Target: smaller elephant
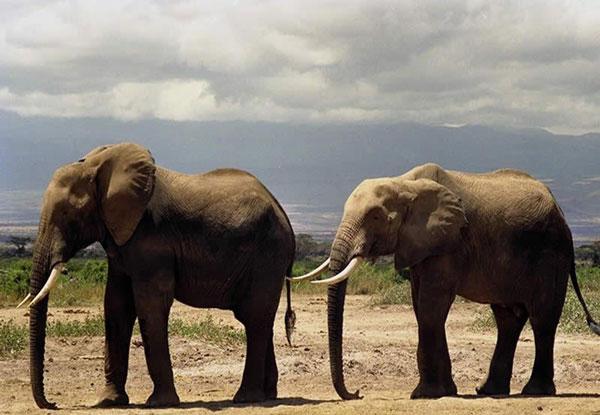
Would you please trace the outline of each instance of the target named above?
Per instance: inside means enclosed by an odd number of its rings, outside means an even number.
[[[290,274],[295,252],[294,234],[287,216],[273,195],[251,174],[233,169],[221,169],[197,175],[186,175],[157,166],[148,150],[136,144],[123,143],[96,148],[78,161],[59,168],[52,177],[44,196],[34,253],[29,295],[21,304],[33,297],[30,307],[30,376],[34,400],[40,408],[56,408],[55,404],[47,400],[44,391],[44,359],[48,296],[61,273],[64,264],[81,249],[96,241],[102,244],[108,256],[108,273],[104,304],[105,328],[105,384],[99,395],[97,406],[115,406],[130,403],[125,388],[128,371],[129,348],[135,319],[139,321],[146,361],[155,389],[145,402],[149,406],[172,406],[180,403],[174,383],[168,343],[168,318],[174,298],[193,307],[229,309],[244,326],[247,340],[246,362],[240,387],[234,398],[235,402],[253,402],[276,398],[278,377],[273,340],[273,325],[285,277]],[[287,282],[286,330],[289,342],[295,318],[290,303],[290,286]]]
[[[590,327],[599,336],[600,326],[593,320],[583,299],[576,278],[572,237],[562,212],[548,187],[524,172],[508,169],[479,174],[445,170],[436,164],[426,164],[415,168],[400,176],[365,180],[349,196],[328,260],[315,271],[295,279],[313,278],[328,268],[338,275],[316,282],[329,284],[328,295],[329,347],[332,381],[342,399],[356,399],[359,393],[349,393],[344,382],[342,358],[342,325],[347,278],[362,259],[394,254],[397,271],[410,266],[413,308],[418,322],[418,344],[417,357],[420,379],[410,398],[432,398],[457,394],[457,389],[452,377],[445,328],[446,318],[456,295],[491,306],[498,330],[497,341],[487,378],[477,390],[480,395],[509,395],[515,349],[523,326],[529,318],[535,338],[535,359],[531,376],[521,393],[528,395],[555,395],[553,360],[554,340],[565,298],[569,275]]]

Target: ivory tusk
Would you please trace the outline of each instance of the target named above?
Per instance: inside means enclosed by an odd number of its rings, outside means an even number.
[[[29,305],[29,307],[32,307],[47,296],[52,288],[57,284],[58,278],[61,273],[58,268],[58,266],[54,266],[52,270],[50,276],[45,284],[36,296]]]
[[[16,306],[17,309],[21,307],[24,304],[32,297],[31,293],[28,293],[26,297]]]
[[[363,257],[354,257],[348,264],[345,269],[336,275],[326,279],[322,280],[316,280],[310,282],[316,284],[334,284],[342,281],[348,278],[354,269],[363,261]]]
[[[295,277],[285,277],[289,280],[294,282],[302,280],[316,277],[326,271],[330,262],[330,258],[327,258],[321,265],[312,271],[303,275]]]

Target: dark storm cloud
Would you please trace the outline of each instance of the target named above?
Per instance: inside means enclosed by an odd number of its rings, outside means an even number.
[[[251,120],[311,122],[378,121],[414,121],[435,124],[479,123],[539,127],[571,132],[600,131],[600,84],[597,72],[600,62],[600,10],[594,1],[490,1],[406,2],[399,1],[289,2],[249,2],[239,1],[199,5],[193,2],[139,1],[2,2],[0,8],[0,108],[28,115],[113,117],[120,119],[158,118],[180,120]]]

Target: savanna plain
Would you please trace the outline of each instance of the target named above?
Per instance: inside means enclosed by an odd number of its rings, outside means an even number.
[[[600,413],[600,339],[589,332],[581,308],[570,286],[555,346],[555,379],[558,396],[543,398],[521,397],[518,393],[527,381],[533,364],[534,344],[530,327],[524,330],[517,349],[510,397],[476,397],[474,388],[485,378],[496,339],[495,324],[488,306],[457,299],[451,310],[446,326],[455,382],[460,396],[433,400],[410,400],[409,395],[418,382],[416,359],[417,327],[410,300],[410,287],[405,275],[398,275],[388,261],[375,264],[366,264],[350,278],[344,325],[344,350],[346,383],[350,390],[360,389],[363,400],[341,401],[331,386],[327,342],[326,289],[303,282],[295,284],[292,302],[298,318],[291,348],[286,344],[284,324],[285,299],[283,295],[274,329],[277,361],[279,369],[279,399],[255,405],[236,405],[231,400],[241,380],[245,353],[245,340],[242,328],[229,311],[196,309],[175,302],[170,316],[170,348],[176,384],[182,403],[178,408],[143,410],[143,413],[293,414],[478,413]],[[102,317],[102,301],[107,264],[101,259],[77,258],[69,262],[69,272],[51,294],[46,352],[46,394],[49,399],[58,403],[62,413],[126,414],[142,412],[142,404],[153,389],[145,364],[142,340],[137,327],[132,340],[127,388],[132,403],[128,408],[90,409],[103,382],[103,357],[104,325]],[[0,264],[0,413],[50,412],[36,409],[29,389],[27,310],[13,308],[26,293],[31,261],[26,258],[2,258]],[[578,269],[580,286],[593,315],[600,318],[600,268],[580,265]],[[320,258],[297,260],[295,275],[313,268]]]

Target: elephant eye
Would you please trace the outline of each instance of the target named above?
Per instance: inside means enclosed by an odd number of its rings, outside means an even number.
[[[370,214],[371,218],[376,221],[379,221],[385,216],[383,211],[381,207],[378,206],[371,209]]]

